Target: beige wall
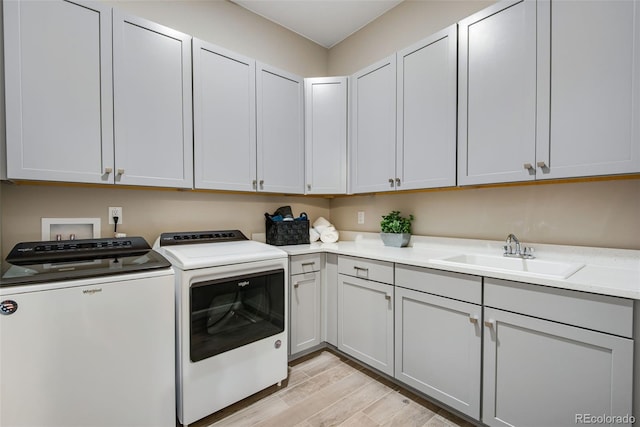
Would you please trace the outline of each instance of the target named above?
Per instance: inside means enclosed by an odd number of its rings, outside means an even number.
[[[113,226],[108,225],[108,206],[123,206],[123,224],[117,228],[119,232],[143,236],[151,245],[161,232],[208,230],[239,229],[250,238],[252,233],[265,233],[264,212],[274,212],[279,206],[290,205],[295,215],[305,211],[313,220],[319,216],[329,217],[329,200],[320,198],[291,197],[167,190],[68,187],[62,186],[10,184],[1,183],[3,236],[3,253],[7,253],[17,242],[41,240],[41,217],[101,218],[101,237],[112,237]]]
[[[327,72],[327,57],[328,53],[326,49],[227,0],[135,0],[131,1],[119,0],[106,0],[105,3],[129,13],[142,17],[175,29],[243,55],[299,75],[303,77],[324,76]]]
[[[349,75],[395,52],[411,45],[448,26],[474,13],[495,2],[491,0],[406,0],[330,50],[328,60],[328,75]]]
[[[504,240],[509,233],[515,233],[523,242],[636,249],[640,249],[640,179],[616,181],[588,182],[465,189],[449,191],[344,197],[334,199],[331,204],[331,219],[338,229],[379,232],[381,216],[393,210],[400,210],[404,215],[413,214],[416,218],[413,225],[414,234],[436,236]],[[357,211],[365,211],[365,225],[357,225]]]

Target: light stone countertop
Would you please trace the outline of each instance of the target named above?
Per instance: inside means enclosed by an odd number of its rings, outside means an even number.
[[[290,255],[298,255],[322,252],[360,257],[396,263],[488,277],[535,284],[559,288],[640,300],[640,251],[604,248],[520,243],[524,246],[532,246],[535,250],[536,260],[555,262],[576,263],[584,266],[566,279],[560,279],[522,272],[508,271],[496,271],[473,265],[441,263],[440,259],[461,254],[502,257],[504,241],[494,241],[417,236],[413,236],[408,247],[398,248],[384,246],[377,233],[362,233],[340,231],[340,242],[332,243],[322,243],[318,242],[302,245],[279,246]]]

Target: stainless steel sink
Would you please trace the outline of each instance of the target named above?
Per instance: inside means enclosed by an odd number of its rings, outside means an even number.
[[[584,266],[584,264],[562,262],[546,261],[538,259],[533,259],[513,258],[497,256],[479,255],[462,254],[445,258],[429,260],[434,264],[453,265],[472,267],[493,272],[519,273],[524,275],[547,278],[562,279],[566,279]]]

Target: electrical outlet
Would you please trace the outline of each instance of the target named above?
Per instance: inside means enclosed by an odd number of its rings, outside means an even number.
[[[357,223],[360,224],[364,224],[365,222],[365,212],[363,211],[358,211],[357,214]]]
[[[108,210],[108,224],[114,224],[113,216],[117,216],[118,218],[118,225],[122,225],[123,223],[123,211],[122,207],[109,207]]]

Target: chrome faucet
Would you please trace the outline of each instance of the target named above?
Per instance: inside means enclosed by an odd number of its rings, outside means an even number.
[[[506,257],[518,257],[527,259],[531,259],[535,258],[534,253],[534,248],[525,246],[521,251],[521,246],[520,242],[517,237],[513,234],[509,234],[506,239],[504,249],[503,255]],[[516,246],[512,246],[513,243]]]

